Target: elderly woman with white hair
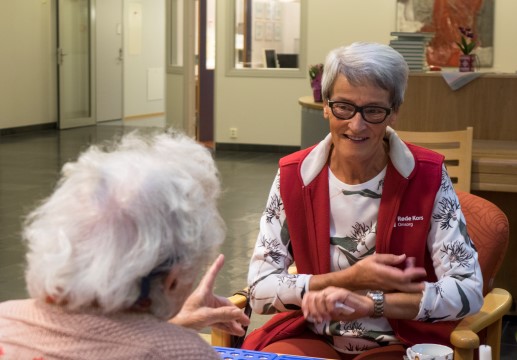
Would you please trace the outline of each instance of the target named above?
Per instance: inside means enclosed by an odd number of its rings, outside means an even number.
[[[0,304],[0,355],[18,359],[125,359],[130,358],[219,359],[219,355],[188,326],[196,330],[208,325],[219,326],[235,334],[243,335],[242,325],[248,325],[247,317],[221,297],[215,296],[211,289],[215,277],[223,262],[222,255],[218,258],[193,294],[187,299],[201,267],[211,259],[225,237],[225,227],[217,209],[217,199],[220,192],[218,173],[210,153],[207,149],[184,135],[163,133],[146,136],[130,133],[109,149],[93,146],[79,156],[79,160],[64,165],[61,179],[53,194],[27,217],[23,235],[28,246],[26,280],[31,299],[8,301]]]

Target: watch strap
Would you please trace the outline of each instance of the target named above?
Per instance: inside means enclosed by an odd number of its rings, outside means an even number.
[[[374,312],[372,316],[370,317],[375,318],[379,318],[383,316],[384,314],[384,294],[382,291],[376,290],[374,291],[368,291],[366,295],[372,299],[374,303]]]

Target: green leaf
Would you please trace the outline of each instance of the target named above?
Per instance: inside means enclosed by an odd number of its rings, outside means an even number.
[[[332,245],[336,245],[345,250],[349,252],[357,252],[358,250],[358,244],[356,240],[350,237],[331,237],[330,240],[330,244]]]
[[[343,195],[354,195],[356,194],[361,196],[370,198],[374,199],[378,199],[381,198],[381,194],[378,194],[368,189],[364,189],[366,190],[356,191],[352,191],[342,190]]]
[[[456,43],[463,54],[467,55],[467,53],[466,53],[464,48],[463,47],[461,43],[457,42]]]
[[[470,304],[468,299],[466,295],[460,286],[456,283],[457,288],[462,302],[462,308],[458,314],[457,313],[456,317],[459,318],[463,317],[469,313],[470,309]]]
[[[467,45],[466,51],[467,49],[467,53],[469,53],[473,50],[476,45],[477,44],[473,41],[471,42]]]
[[[290,240],[290,237],[288,227],[287,220],[285,220],[283,225],[281,229],[280,236],[281,241],[284,246],[287,246]]]
[[[464,281],[463,280],[471,277],[476,273],[472,272],[471,273],[461,274],[454,274],[450,276],[460,281]]]

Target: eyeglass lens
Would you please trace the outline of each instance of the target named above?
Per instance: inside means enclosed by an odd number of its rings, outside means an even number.
[[[383,122],[389,113],[389,109],[384,108],[375,106],[358,107],[352,104],[344,102],[329,102],[332,112],[336,117],[340,119],[347,120],[351,118],[359,111],[363,117],[367,122],[378,123]]]

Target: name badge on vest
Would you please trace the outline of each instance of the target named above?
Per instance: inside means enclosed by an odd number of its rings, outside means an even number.
[[[410,228],[416,227],[422,224],[424,219],[425,218],[421,215],[414,215],[402,216],[398,215],[394,224],[394,227],[405,228],[409,227]]]

